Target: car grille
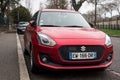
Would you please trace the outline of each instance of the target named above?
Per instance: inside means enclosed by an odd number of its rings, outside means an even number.
[[[69,57],[69,52],[82,52],[84,51],[81,51],[81,48],[82,46],[62,46],[61,48],[60,46],[59,52],[61,56],[64,60],[70,60]],[[86,47],[86,50],[84,52],[96,52],[97,54],[97,58],[93,60],[97,60],[101,58],[104,52],[104,48],[102,46],[84,46],[85,47]]]

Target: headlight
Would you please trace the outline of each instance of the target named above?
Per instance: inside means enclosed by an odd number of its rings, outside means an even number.
[[[52,47],[56,45],[56,42],[48,36],[44,34],[40,33],[38,35],[39,42],[43,45]]]
[[[111,41],[110,37],[107,35],[106,34],[105,44],[106,46],[110,46],[112,44]]]

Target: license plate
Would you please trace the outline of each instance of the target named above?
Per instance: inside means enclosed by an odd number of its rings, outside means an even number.
[[[73,60],[86,59],[95,59],[97,56],[96,52],[70,52],[69,55],[69,59]]]

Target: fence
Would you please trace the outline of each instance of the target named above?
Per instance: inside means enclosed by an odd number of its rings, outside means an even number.
[[[114,19],[110,20],[111,19],[104,21],[105,20],[102,21],[97,23],[96,28],[107,29],[120,30],[120,18],[116,18],[118,19]]]
[[[96,28],[101,29],[111,29],[116,30],[120,30],[120,24],[113,24],[103,25],[97,24]]]

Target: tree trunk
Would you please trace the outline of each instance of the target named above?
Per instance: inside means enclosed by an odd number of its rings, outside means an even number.
[[[79,0],[77,4],[76,1],[77,0],[72,0],[72,5],[75,11],[78,11],[82,5],[86,0]]]
[[[120,11],[118,7],[117,9],[119,16],[119,20],[120,18]]]

